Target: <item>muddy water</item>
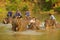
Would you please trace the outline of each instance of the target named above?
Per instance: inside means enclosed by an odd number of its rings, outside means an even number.
[[[55,30],[51,31],[53,30],[49,31],[42,31],[38,32],[32,31],[28,32],[30,31],[18,32],[13,32],[10,27],[2,26],[0,26],[0,40],[60,40],[60,30]]]

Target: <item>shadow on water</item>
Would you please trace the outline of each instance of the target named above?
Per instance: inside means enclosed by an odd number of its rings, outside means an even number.
[[[10,27],[1,26],[0,29],[0,40],[60,40],[60,30],[55,30],[51,31],[53,30],[49,31],[45,31],[41,32],[43,31],[39,32],[35,32],[33,31],[31,32],[30,30],[30,33],[31,34],[39,34],[41,35],[25,35],[27,34],[25,33],[29,34],[29,32],[28,31],[22,32],[13,32]],[[23,34],[24,32],[25,34]]]

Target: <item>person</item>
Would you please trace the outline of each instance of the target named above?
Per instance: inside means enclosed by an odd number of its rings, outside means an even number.
[[[48,14],[50,15],[51,25],[55,28],[56,28],[56,24],[57,24],[55,16],[52,14]]]
[[[50,16],[51,21],[52,20],[56,20],[55,16],[53,14],[49,14]]]
[[[28,11],[26,11],[25,16],[29,17],[30,16],[30,12]]]
[[[12,17],[12,11],[8,11],[7,17]]]
[[[7,16],[8,23],[12,23],[12,11],[8,11]]]
[[[28,29],[36,29],[35,25],[36,19],[34,16],[30,21],[28,27]]]
[[[36,18],[34,16],[30,21],[30,23],[35,23]]]
[[[18,17],[22,17],[22,15],[20,11],[18,10],[17,10],[15,15],[13,16]]]

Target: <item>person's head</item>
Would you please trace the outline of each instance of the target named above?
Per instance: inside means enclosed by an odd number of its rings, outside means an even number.
[[[8,11],[8,13],[12,14],[12,11]]]
[[[25,16],[28,16],[26,17],[30,16],[30,12],[28,11],[26,11]]]
[[[36,20],[36,18],[34,17],[31,19]]]
[[[52,14],[49,14],[50,17]]]

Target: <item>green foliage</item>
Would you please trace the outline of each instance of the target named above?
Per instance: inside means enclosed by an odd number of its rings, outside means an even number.
[[[9,5],[6,5],[6,10],[9,11],[9,10],[14,11],[12,10],[16,11],[17,10],[17,6],[13,4]]]
[[[23,0],[15,0],[15,4],[19,5],[22,1]]]
[[[8,0],[12,3],[15,3],[15,0]]]
[[[52,5],[56,2],[58,1],[56,0],[38,0],[38,3],[40,4],[38,4],[42,11],[48,11],[52,9],[53,8]]]
[[[24,11],[28,10],[28,6],[26,4],[19,10]]]
[[[46,2],[44,6],[43,4],[43,10],[45,11],[49,11],[50,10],[52,5],[50,4],[52,3]]]
[[[35,5],[34,8],[32,9],[33,10],[33,12],[38,12],[40,9],[44,11],[49,11],[50,9],[52,9],[52,4],[55,3],[57,0],[37,0],[37,3],[34,3]],[[7,5],[6,8],[7,10],[15,10],[19,8],[21,11],[25,11],[28,10],[28,5],[25,4],[22,7],[20,7],[21,5],[20,4],[22,2],[22,0],[6,0],[7,1]],[[34,0],[25,0],[30,2],[34,2]],[[11,5],[10,6],[8,2],[10,1],[10,3]],[[36,4],[38,4],[37,6]],[[39,4],[38,3],[39,3]]]
[[[1,9],[0,7],[0,14],[3,10],[2,7]]]
[[[48,2],[50,0],[45,0],[45,2]]]
[[[48,10],[52,9],[52,1],[47,1],[49,2],[44,1],[41,5],[41,10],[46,11],[50,11]]]
[[[28,1],[33,3],[35,1],[33,0],[28,0]]]
[[[0,7],[0,13],[6,12],[6,9],[2,7]]]
[[[36,13],[37,12],[41,9],[43,11],[50,11],[48,10],[52,9],[52,4],[56,2],[58,0],[37,0],[37,3],[34,3],[35,5],[32,10],[32,11]],[[21,3],[25,3],[21,0],[6,0],[7,5],[6,8],[8,10],[13,10],[20,9],[21,11],[25,11],[29,9],[28,7],[29,6],[25,4],[21,5],[19,4]],[[24,0],[29,2],[27,3],[32,3],[32,5],[35,0],[26,0]],[[36,5],[37,4],[39,5]]]
[[[51,0],[53,4],[54,3],[58,1],[57,0]],[[45,2],[51,1],[49,0],[45,0]]]
[[[60,7],[56,7],[55,10],[56,12],[60,13]]]
[[[7,3],[6,8],[7,11],[12,10],[10,11],[14,10],[15,11],[19,8],[21,8],[19,6],[22,1],[23,0],[6,0]],[[9,4],[9,2],[10,2],[10,3]]]
[[[53,4],[54,3],[58,1],[57,0],[51,0]]]
[[[38,13],[39,12],[39,8],[37,4],[36,3],[33,9],[32,8],[33,13]]]

